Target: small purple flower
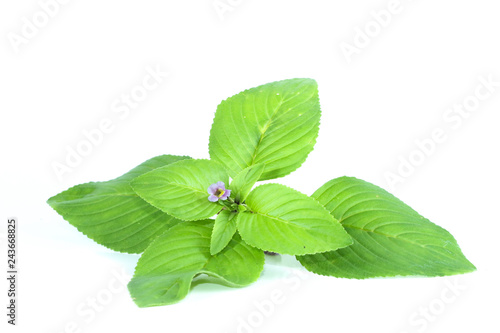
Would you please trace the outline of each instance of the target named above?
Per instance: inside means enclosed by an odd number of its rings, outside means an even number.
[[[220,181],[218,182],[213,184],[208,187],[208,192],[210,195],[207,199],[212,202],[216,202],[219,200],[226,200],[229,196],[231,192],[231,190],[225,188],[225,186],[224,182]]]

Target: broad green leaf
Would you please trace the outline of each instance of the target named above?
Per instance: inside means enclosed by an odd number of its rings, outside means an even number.
[[[328,182],[316,191],[313,195],[344,227],[354,240],[352,246],[335,251],[312,255],[298,256],[297,259],[309,270],[317,274],[359,279],[377,277],[418,275],[423,276],[441,276],[465,273],[476,269],[463,255],[455,239],[447,231],[431,222],[389,193],[373,184],[351,177],[341,177]]]
[[[299,192],[279,184],[265,184],[254,189],[247,198],[246,203],[250,210],[238,213],[237,227],[243,239],[249,244],[262,250],[286,254],[309,254],[334,250],[352,244],[352,240],[339,223],[315,200]]]
[[[182,156],[163,155],[148,160],[120,177],[113,180],[102,182],[91,182],[75,186],[50,198],[47,203],[66,220],[80,231],[98,243],[116,251],[131,253],[140,253],[147,247],[152,240],[180,221],[155,208],[143,200],[134,192],[129,184],[131,180],[139,175],[163,166],[182,160],[189,159],[189,157]]]
[[[142,175],[133,180],[131,184],[136,193],[147,202],[165,212],[177,218],[188,221],[205,219],[213,216],[223,208],[220,204],[208,201],[208,188],[211,184],[221,181],[227,185],[229,181],[227,173],[219,163],[207,160],[196,160],[192,159],[178,162],[152,171]]]
[[[222,210],[218,215],[215,220],[214,227],[212,233],[211,239],[210,250],[211,255],[215,255],[225,248],[226,246],[232,238],[236,231],[236,221],[235,217],[237,214],[236,212],[232,212],[228,210]]]
[[[255,183],[259,180],[265,168],[265,164],[258,164],[249,167],[241,171],[232,181],[229,188],[233,191],[231,193],[236,203],[244,202],[246,198],[250,192]]]
[[[133,277],[129,284],[128,288],[135,303],[140,307],[145,307],[172,304],[181,300],[188,294],[193,278],[200,274],[206,274],[215,278],[218,283],[236,287],[245,286],[257,280],[263,268],[264,262],[264,253],[248,245],[236,233],[225,249],[215,256],[210,256],[210,238],[214,221],[207,220],[187,222],[176,225],[159,237],[148,247],[139,260]]]
[[[284,176],[297,169],[305,160],[307,156],[313,149],[319,129],[320,110],[316,80],[308,79],[290,79],[267,84],[244,91],[221,102],[217,109],[210,135],[209,150],[211,159],[219,162],[224,165],[233,179],[240,172],[250,166],[260,163],[266,163],[266,168],[259,180],[266,180]]]

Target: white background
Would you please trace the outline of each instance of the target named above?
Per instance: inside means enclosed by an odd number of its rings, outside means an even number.
[[[378,29],[371,12],[387,9],[390,1],[306,1],[222,0],[232,8],[220,17],[211,0],[197,1],[67,1],[45,24],[15,48],[12,35],[22,36],[24,26],[42,11],[38,1],[3,1],[0,6],[1,50],[0,72],[1,148],[1,258],[3,271],[6,263],[5,222],[10,215],[19,219],[19,292],[18,325],[8,332],[218,332],[386,332],[499,332],[498,242],[499,222],[499,86],[463,120],[447,121],[443,118],[449,108],[473,98],[481,76],[500,82],[499,9],[497,1],[401,1],[399,12],[364,45],[348,60],[341,50],[342,43],[354,44],[358,29]],[[208,159],[208,135],[217,103],[244,89],[272,81],[307,76],[318,81],[323,115],[317,145],[301,169],[278,181],[309,194],[331,178],[346,175],[355,176],[382,186],[455,236],[466,256],[479,268],[476,272],[458,277],[349,280],[304,274],[292,257],[268,260],[261,281],[244,289],[233,289],[211,285],[199,285],[178,305],[138,309],[116,276],[126,283],[132,274],[138,255],[116,254],[86,238],[44,203],[49,197],[75,184],[114,178],[151,157],[162,154],[182,154]],[[53,169],[54,162],[65,163],[68,148],[75,149],[85,138],[83,132],[95,129],[107,117],[114,126],[82,161],[59,179]],[[113,112],[112,104],[124,94],[129,94],[147,75],[146,67],[159,67],[170,75],[127,115]],[[393,187],[386,179],[387,172],[396,173],[401,160],[411,157],[422,163]],[[447,137],[422,159],[415,141],[428,139],[440,127]],[[6,280],[1,278],[2,328],[6,323]],[[263,311],[255,304],[268,304],[273,293],[281,293],[284,301]],[[95,310],[89,303],[97,298]]]

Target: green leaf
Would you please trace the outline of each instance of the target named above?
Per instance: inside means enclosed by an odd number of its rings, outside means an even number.
[[[232,181],[230,185],[231,192],[232,196],[237,203],[244,202],[246,198],[250,192],[255,183],[259,180],[265,168],[265,164],[256,164],[258,165],[251,166],[241,171]]]
[[[239,287],[247,285],[257,280],[263,268],[264,262],[264,253],[244,243],[238,234],[234,236],[225,249],[215,256],[210,256],[210,237],[214,221],[207,220],[192,222],[187,222],[176,225],[155,240],[145,251],[138,262],[134,276],[130,282],[128,288],[135,303],[140,307],[164,305],[175,303],[184,298],[189,291],[193,278],[200,274],[206,274],[215,278],[216,282],[234,287]]]
[[[209,151],[211,159],[219,162],[224,165],[233,179],[240,172],[250,166],[260,163],[266,163],[266,168],[259,180],[273,179],[284,176],[297,169],[305,160],[307,156],[313,149],[319,129],[320,110],[316,80],[308,79],[290,79],[271,83],[247,90],[235,95],[220,103],[217,109],[210,135]]]
[[[237,227],[242,237],[248,244],[266,251],[277,252],[283,254],[308,254],[329,251],[350,245],[352,241],[349,236],[339,223],[315,200],[299,192],[279,184],[265,184],[254,189],[247,198],[246,203],[250,210],[238,213]]]
[[[116,251],[131,253],[140,253],[148,246],[151,241],[166,230],[180,221],[155,208],[137,196],[129,184],[131,180],[139,175],[163,166],[182,160],[189,159],[189,157],[183,156],[162,155],[148,160],[120,177],[113,180],[102,182],[92,182],[75,186],[50,198],[47,203],[66,220],[80,231],[98,243]]]
[[[465,273],[476,269],[463,255],[455,239],[447,231],[431,222],[389,193],[373,184],[351,177],[342,177],[327,182],[312,195],[330,211],[333,216],[340,221],[355,242],[352,246],[335,251],[312,255],[300,256],[296,257],[307,269],[317,274],[359,279],[377,277],[418,275],[423,276],[441,276]]]
[[[131,184],[133,188],[139,196],[152,205],[169,214],[177,218],[188,221],[205,219],[211,217],[220,211],[223,207],[219,204],[208,201],[208,188],[211,184],[221,181],[228,185],[229,179],[227,173],[219,163],[207,160],[196,160],[192,159],[178,162],[152,171],[142,175],[133,180]]]
[[[215,255],[225,248],[226,246],[232,238],[236,231],[236,221],[235,217],[238,213],[227,210],[222,210],[218,215],[215,221],[214,226],[212,233],[211,239],[210,250],[211,255]]]

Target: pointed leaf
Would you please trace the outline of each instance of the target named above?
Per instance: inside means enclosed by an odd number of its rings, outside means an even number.
[[[211,255],[214,255],[218,253],[227,246],[227,245],[232,238],[236,231],[236,221],[235,217],[237,213],[227,210],[222,210],[218,215],[215,220],[214,227],[212,233],[211,239],[210,250]]]
[[[223,208],[220,204],[209,201],[207,189],[211,184],[221,181],[227,185],[229,181],[227,173],[219,163],[212,161],[199,159],[199,160],[192,159],[178,162],[155,170],[142,175],[133,180],[131,184],[136,193],[147,202],[165,212],[177,218],[188,221],[205,219],[213,216]]]
[[[273,179],[284,176],[297,169],[305,160],[307,156],[313,149],[319,129],[320,109],[316,82],[311,79],[291,79],[271,83],[256,87],[242,92],[225,100],[218,106],[210,134],[209,150],[211,159],[219,162],[225,166],[232,178],[245,168],[260,163],[266,163],[266,168],[259,180]]]
[[[265,164],[258,164],[249,167],[241,171],[232,181],[230,185],[231,192],[234,198],[237,203],[244,202],[246,198],[250,192],[252,188],[261,176],[265,168]]]
[[[243,239],[249,244],[266,251],[277,252],[283,254],[305,254],[329,251],[350,245],[352,241],[349,236],[339,223],[315,200],[299,192],[279,184],[265,184],[254,189],[247,198],[246,203],[250,210],[238,213],[237,227]]]
[[[207,220],[193,222],[186,222],[173,227],[155,240],[145,251],[138,262],[134,276],[130,282],[128,288],[134,301],[139,307],[143,307],[172,304],[178,302],[187,295],[193,278],[199,274],[206,274],[215,278],[220,283],[235,287],[248,285],[258,279],[263,268],[264,260],[264,253],[248,245],[236,233],[225,249],[215,256],[210,256],[210,237],[214,221]]]
[[[98,243],[116,251],[131,253],[140,253],[148,246],[151,241],[166,230],[180,221],[152,206],[143,200],[134,192],[129,184],[130,180],[141,174],[172,163],[190,158],[183,156],[163,155],[148,160],[122,176],[110,181],[100,182],[92,182],[75,186],[50,198],[47,203],[66,220],[80,231]]]
[[[475,270],[474,266],[464,257],[455,239],[447,231],[431,222],[386,191],[370,183],[352,177],[341,177],[328,182],[314,193],[313,197],[323,204],[331,214],[341,222],[355,242],[352,246],[335,251],[296,257],[308,270],[323,275],[360,279],[373,277],[418,275],[423,276],[441,276],[464,273]]]

